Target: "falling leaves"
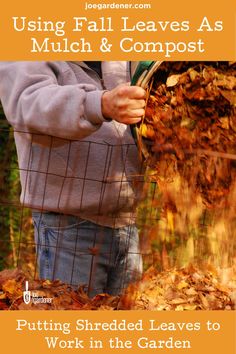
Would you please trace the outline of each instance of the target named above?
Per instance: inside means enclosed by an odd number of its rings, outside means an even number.
[[[220,62],[164,62],[158,69],[153,78],[145,116],[139,128],[139,148],[145,152],[144,156],[148,167],[146,180],[156,183],[158,192],[150,198],[148,194],[150,208],[156,208],[158,217],[148,229],[148,219],[145,225],[145,237],[151,244],[151,251],[153,255],[153,265],[145,274],[141,281],[129,287],[121,300],[121,308],[156,310],[233,310],[236,298],[235,237],[236,159],[236,63]],[[142,125],[152,126],[153,133],[150,138],[141,129]],[[212,265],[202,269],[203,260]],[[188,266],[189,262],[194,262],[197,266]],[[221,267],[216,271],[213,264]],[[181,263],[186,265],[182,268],[178,267]]]
[[[148,217],[142,219],[140,229],[145,249],[153,258],[148,265],[153,264],[159,270],[186,267],[190,262],[199,266],[204,262],[222,268],[232,267],[236,246],[235,228],[236,224],[236,109],[235,101],[236,87],[236,63],[222,62],[163,62],[152,77],[150,93],[147,103],[146,113],[139,127],[139,137],[138,141],[140,150],[145,151],[144,159],[148,167],[145,180],[149,186],[155,182],[156,188],[155,194],[147,194],[145,202],[151,210],[155,209],[157,217],[153,220]],[[152,136],[142,136],[141,125],[152,126],[153,131]]]
[[[157,167],[161,165],[163,160],[168,164],[172,164],[175,159],[175,172],[188,181],[190,175],[195,175],[195,188],[201,195],[207,207],[217,206],[221,207],[227,201],[225,197],[229,194],[231,185],[236,175],[235,163],[229,159],[222,157],[221,153],[229,153],[234,154],[236,150],[236,65],[225,62],[164,62],[159,68],[155,76],[147,106],[147,113],[142,124],[140,125],[139,134],[145,138],[141,142],[141,150],[145,146],[149,153],[147,164],[152,168],[157,168],[157,178],[168,178],[168,171]],[[209,151],[214,152],[215,157],[209,161]],[[221,171],[225,171],[223,179]],[[198,150],[202,151],[199,157]]]

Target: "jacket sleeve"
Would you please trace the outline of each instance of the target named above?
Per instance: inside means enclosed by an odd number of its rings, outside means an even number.
[[[87,84],[79,84],[62,86],[58,84],[56,72],[51,62],[0,62],[0,98],[7,118],[16,130],[21,130],[29,132],[36,132],[68,139],[80,139],[89,135],[98,129],[104,121],[101,110],[101,98],[103,91],[98,90],[95,85]]]

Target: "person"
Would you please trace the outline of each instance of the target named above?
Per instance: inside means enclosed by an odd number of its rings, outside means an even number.
[[[145,101],[145,91],[140,87],[130,85],[130,63],[117,61],[109,62],[29,62],[0,62],[0,97],[7,119],[14,128],[15,139],[18,157],[21,183],[21,202],[23,206],[32,208],[37,258],[40,278],[53,280],[58,279],[74,286],[85,285],[90,296],[105,292],[115,295],[120,293],[131,282],[139,278],[142,271],[142,261],[139,248],[138,233],[135,224],[135,209],[141,168],[136,147],[129,126],[140,121],[144,113]]]

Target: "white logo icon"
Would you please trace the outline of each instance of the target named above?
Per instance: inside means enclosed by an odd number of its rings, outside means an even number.
[[[25,304],[29,304],[31,300],[31,293],[28,289],[29,285],[28,287],[28,281],[26,281],[25,284],[25,291],[23,293],[23,299],[25,303]]]

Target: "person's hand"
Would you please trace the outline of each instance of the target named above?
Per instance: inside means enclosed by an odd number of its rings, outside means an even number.
[[[141,119],[145,112],[145,101],[146,93],[144,89],[138,86],[131,86],[128,84],[122,84],[111,90],[104,93],[102,97],[102,112],[104,117],[109,119],[113,119],[117,121],[128,125],[138,123]]]

